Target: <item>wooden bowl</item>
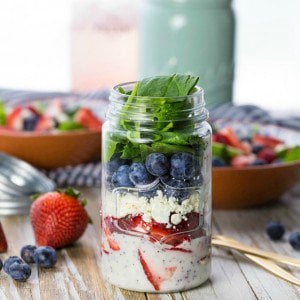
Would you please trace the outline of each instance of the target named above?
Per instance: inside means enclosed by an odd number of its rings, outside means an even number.
[[[217,209],[236,209],[249,207],[264,204],[271,201],[278,200],[281,196],[295,185],[300,182],[300,161],[293,163],[280,163],[262,166],[237,168],[231,167],[217,168],[213,168],[212,190],[213,200],[213,207]],[[243,124],[236,122],[230,123],[223,121],[223,125],[230,126],[238,130],[246,130],[254,126],[255,130],[261,133],[277,137],[285,141],[289,145],[300,145],[300,132],[273,125]]]
[[[101,155],[101,131],[77,131],[62,133],[37,133],[15,132],[7,130],[0,130],[0,151],[20,158],[37,167],[45,169],[51,169],[64,166],[85,163],[92,161],[100,161]]]
[[[270,165],[248,168],[234,168],[230,167],[220,168],[213,168],[213,207],[217,209],[231,209],[244,208],[252,206],[259,205],[276,200],[291,188],[298,182],[300,182],[300,162],[298,163]]]

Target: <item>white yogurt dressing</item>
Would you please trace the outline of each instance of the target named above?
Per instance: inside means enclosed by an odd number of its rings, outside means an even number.
[[[194,239],[190,242],[184,242],[178,247],[192,251],[191,253],[169,250],[173,246],[167,245],[161,245],[159,242],[153,243],[144,238],[115,233],[111,236],[121,249],[117,251],[110,250],[106,241],[103,246],[110,252],[108,254],[103,252],[102,257],[102,274],[107,281],[119,287],[131,290],[149,292],[171,292],[196,287],[208,279],[210,272],[210,246],[208,237],[202,237]],[[148,265],[153,276],[161,278],[161,282],[159,286],[159,290],[156,290],[147,277],[140,260],[139,251]],[[170,269],[174,271],[169,272]]]

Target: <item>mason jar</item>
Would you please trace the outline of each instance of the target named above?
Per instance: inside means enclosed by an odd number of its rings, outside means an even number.
[[[170,292],[181,291],[198,286],[209,278],[211,265],[211,129],[207,121],[208,113],[205,107],[203,88],[197,87],[192,94],[184,97],[135,97],[128,95],[135,83],[126,83],[112,88],[107,118],[103,128],[102,160],[103,164],[102,180],[101,223],[101,266],[103,278],[110,283],[125,289],[143,292]]]
[[[234,70],[234,44],[235,26],[234,13],[231,6],[232,0],[144,0],[140,2],[138,27],[139,31],[139,74],[140,78],[150,77],[156,75],[166,75],[176,73],[187,73],[200,77],[200,83],[206,94],[206,101],[209,108],[232,101],[232,97]]]

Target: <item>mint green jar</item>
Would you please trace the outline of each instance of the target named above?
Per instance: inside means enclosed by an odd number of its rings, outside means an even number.
[[[140,7],[139,32],[139,47],[140,51],[139,74],[141,78],[148,77],[160,74],[165,75],[175,73],[189,73],[200,77],[200,84],[206,92],[207,107],[212,107],[232,100],[233,69],[234,39],[234,15],[231,6],[231,0],[143,0]]]

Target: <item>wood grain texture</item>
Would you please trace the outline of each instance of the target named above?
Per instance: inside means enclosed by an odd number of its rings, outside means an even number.
[[[213,248],[212,277],[200,287],[186,292],[170,294],[148,294],[131,292],[109,285],[102,280],[100,271],[99,218],[99,206],[100,190],[91,188],[82,189],[85,196],[90,199],[87,208],[94,224],[89,226],[83,237],[73,246],[59,251],[59,257],[57,265],[54,269],[46,270],[41,270],[32,265],[32,277],[25,283],[17,283],[10,279],[4,272],[0,272],[0,299],[7,300],[39,299],[44,300],[68,299],[81,300],[89,299],[112,300],[175,300],[223,299],[233,300],[248,299],[287,299],[291,300],[300,298],[300,288],[277,278],[256,266],[237,253],[217,248]],[[300,259],[300,252],[293,250],[287,241],[288,234],[293,230],[300,230],[300,206],[298,202],[300,197],[300,187],[283,198],[280,202],[260,208],[236,211],[215,211],[213,218],[213,233],[230,236],[244,243],[295,257]],[[9,249],[7,253],[0,256],[2,260],[11,255],[19,255],[20,249],[24,244],[34,244],[34,237],[28,216],[0,218],[8,239]],[[271,219],[277,219],[286,225],[288,231],[283,242],[272,242],[264,235],[264,226]],[[300,278],[300,270],[289,268],[292,273]]]

